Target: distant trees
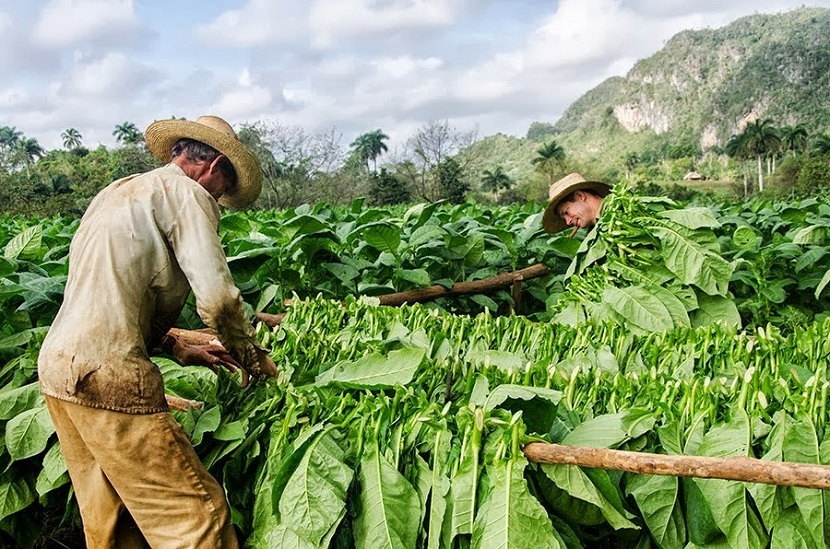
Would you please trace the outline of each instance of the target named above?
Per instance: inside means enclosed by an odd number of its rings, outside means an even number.
[[[389,205],[406,203],[410,201],[411,195],[409,190],[402,180],[382,167],[380,172],[372,174],[370,178],[369,197],[370,202],[375,205]]]
[[[360,161],[366,165],[367,171],[369,170],[369,161],[371,160],[374,165],[374,172],[377,172],[377,158],[389,149],[385,142],[390,138],[381,129],[376,130],[364,133],[357,137],[351,144],[353,153]]]
[[[116,142],[127,145],[136,144],[140,143],[144,141],[144,136],[133,122],[126,121],[116,126],[112,134],[116,139]]]
[[[80,132],[74,127],[70,127],[65,130],[61,135],[64,147],[68,150],[72,150],[77,148],[82,145],[82,137]]]
[[[505,173],[503,169],[500,165],[492,170],[484,170],[482,177],[482,182],[481,187],[484,192],[493,192],[493,198],[494,202],[498,202],[498,194],[500,190],[507,190],[513,187],[514,182],[507,173]]]
[[[565,151],[555,140],[551,140],[536,151],[537,156],[533,158],[532,162],[540,173],[547,175],[549,184],[552,184],[554,176],[558,169],[563,169],[566,156]]]

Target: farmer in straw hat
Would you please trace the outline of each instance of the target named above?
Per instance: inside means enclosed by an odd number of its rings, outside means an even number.
[[[40,384],[61,445],[82,516],[87,547],[135,546],[172,547],[237,547],[237,541],[222,488],[203,467],[186,434],[169,413],[161,374],[149,354],[159,348],[185,364],[242,370],[243,383],[276,375],[276,367],[265,351],[257,346],[239,291],[234,285],[218,235],[219,205],[242,209],[256,199],[261,189],[260,164],[223,119],[206,115],[195,121],[165,120],[152,123],[144,134],[150,151],[167,165],[152,171],[115,181],[100,192],[90,204],[71,243],[65,298],[40,351],[38,366]],[[192,288],[200,318],[215,331],[222,345],[187,346],[165,335],[177,318]]]
[[[549,189],[549,202],[544,212],[542,221],[543,227],[546,231],[554,233],[559,232],[570,226],[574,228],[570,234],[571,238],[579,228],[589,228],[595,225],[599,214],[603,198],[610,193],[611,187],[605,183],[587,180],[578,173],[571,173],[551,185]]]

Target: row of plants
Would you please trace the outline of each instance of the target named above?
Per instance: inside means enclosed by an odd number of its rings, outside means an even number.
[[[748,332],[718,325],[638,335],[612,323],[588,323],[577,329],[554,323],[536,323],[522,317],[460,316],[416,306],[398,308],[376,307],[369,298],[334,302],[322,298],[294,304],[278,329],[259,326],[258,335],[280,367],[280,378],[243,390],[228,374],[181,366],[158,357],[169,394],[204,401],[203,409],[175,413],[210,472],[223,483],[237,524],[249,547],[742,547],[825,547],[830,539],[827,494],[819,490],[735,482],[632,474],[528,462],[520,449],[530,441],[686,455],[731,456],[830,464],[827,399],[830,321],[808,324],[786,335],[773,326]],[[5,432],[0,480],[0,526],[24,547],[44,533],[29,518],[50,509],[77,521],[65,467],[34,377],[35,340],[15,364],[15,380],[0,391],[0,418]]]

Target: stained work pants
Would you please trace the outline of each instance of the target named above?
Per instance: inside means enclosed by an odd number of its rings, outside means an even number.
[[[230,522],[229,509],[222,488],[201,463],[185,432],[169,413],[130,414],[82,406],[45,396],[49,413],[55,426],[79,506],[88,548],[143,547],[164,548],[238,548],[238,540]]]

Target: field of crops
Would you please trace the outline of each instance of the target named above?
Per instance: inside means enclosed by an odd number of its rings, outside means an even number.
[[[757,199],[739,204],[680,205],[622,195],[608,204],[599,230],[575,240],[541,232],[538,206],[491,208],[434,204],[408,208],[316,207],[223,216],[221,233],[233,274],[252,310],[287,314],[277,328],[258,325],[258,334],[281,369],[279,378],[244,389],[228,374],[181,366],[157,357],[169,394],[205,402],[201,409],[175,413],[207,468],[224,485],[238,529],[250,547],[663,547],[825,547],[830,541],[830,496],[819,490],[725,481],[653,476],[528,462],[520,449],[531,440],[679,455],[732,456],[830,464],[827,400],[830,353],[830,203],[821,198],[789,203]],[[77,535],[77,512],[59,447],[36,383],[37,350],[62,298],[69,241],[78,221],[0,219],[0,364],[0,515],[1,541],[27,547]],[[460,296],[399,308],[378,306],[372,296],[438,284],[482,279],[538,263],[549,266],[549,275],[524,282],[520,304],[508,289],[485,295]],[[178,322],[183,328],[201,327],[190,302]]]

